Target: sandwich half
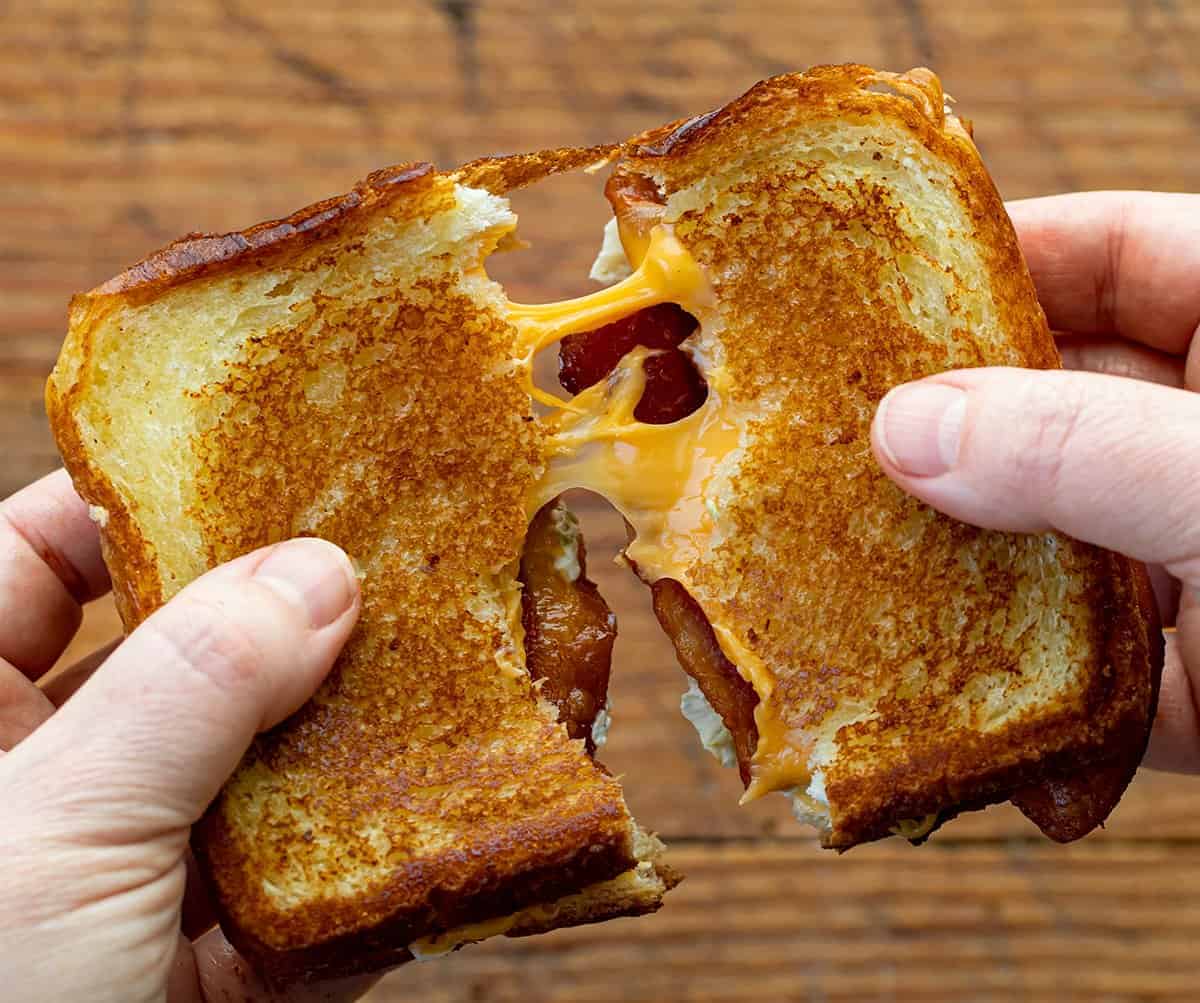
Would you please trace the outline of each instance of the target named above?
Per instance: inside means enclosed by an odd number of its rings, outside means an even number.
[[[900,492],[872,461],[868,430],[877,404],[892,386],[946,369],[987,365],[1051,368],[1061,364],[1010,223],[965,125],[928,70],[896,75],[848,65],[768,80],[714,113],[647,134],[625,147],[606,185],[615,220],[594,272],[621,285],[673,263],[656,249],[668,230],[689,259],[669,297],[687,312],[665,305],[564,341],[563,380],[578,396],[553,421],[560,446],[542,489],[591,488],[611,499],[632,526],[627,561],[654,590],[655,608],[693,682],[684,705],[718,753],[738,760],[748,799],[782,790],[828,846],[841,848],[895,833],[918,841],[958,812],[1011,798],[1051,838],[1077,839],[1107,818],[1138,766],[1148,737],[1163,656],[1161,630],[1145,570],[1134,561],[1054,534],[1026,536],[983,531],[944,517]]]
[[[203,571],[250,549],[297,535],[317,535],[343,546],[361,572],[362,617],[318,696],[285,723],[260,737],[194,832],[193,845],[231,940],[257,967],[281,982],[376,969],[499,933],[518,934],[656,909],[672,877],[657,863],[661,845],[630,818],[617,781],[591,759],[589,727],[604,705],[614,621],[586,577],[569,515],[552,500],[529,533],[527,502],[545,466],[545,434],[535,419],[505,298],[479,265],[516,223],[499,191],[529,175],[596,159],[599,154],[567,153],[480,167],[491,188],[420,165],[378,173],[348,195],[240,234],[186,238],[71,304],[71,333],[49,386],[48,405],[64,459],[100,525],[120,611],[128,630]],[[525,638],[565,622],[575,629],[559,646],[544,638],[526,654]]]
[[[867,433],[877,403],[891,386],[938,370],[975,365],[1058,366],[1058,358],[1006,214],[968,134],[928,70],[898,76],[850,65],[771,79],[718,111],[610,146],[481,161],[446,174],[418,164],[376,173],[352,193],[238,234],[185,238],[72,303],[69,336],[46,392],[63,459],[100,524],[121,612],[129,628],[207,568],[260,545],[304,533],[332,539],[351,554],[363,575],[363,617],[330,677],[307,707],[258,741],[195,831],[193,843],[233,943],[269,976],[308,978],[375,969],[500,933],[513,935],[655,909],[674,878],[591,753],[603,734],[613,619],[587,579],[582,542],[560,495],[584,487],[609,498],[632,528],[624,559],[653,589],[655,609],[692,681],[686,704],[713,749],[740,767],[749,798],[782,790],[831,848],[896,834],[918,841],[956,812],[1012,798],[1053,838],[1075,839],[1105,819],[1140,761],[1152,718],[1163,651],[1144,570],[1129,560],[1055,535],[1013,536],[963,526],[902,495],[872,462]],[[557,171],[611,165],[607,193],[615,211],[594,274],[608,284],[588,297],[551,304],[514,304],[485,272],[487,255],[516,243],[507,192]],[[532,359],[558,344],[566,398],[534,384]]]

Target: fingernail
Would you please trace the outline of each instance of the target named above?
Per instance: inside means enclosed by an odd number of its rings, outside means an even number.
[[[254,572],[254,578],[274,591],[286,600],[306,609],[311,628],[318,629],[334,622],[352,606],[357,592],[357,581],[348,558],[338,547],[326,541],[313,538],[301,538],[278,544]]]
[[[876,419],[880,435],[880,444],[889,461],[902,472],[911,476],[930,477],[945,473],[957,463],[966,406],[967,394],[960,389],[942,384],[924,382],[897,387],[885,396],[879,407]]]

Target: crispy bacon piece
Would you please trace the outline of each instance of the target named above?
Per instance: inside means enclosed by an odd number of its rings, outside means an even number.
[[[623,245],[636,256],[636,247],[646,243],[654,226],[661,222],[665,213],[665,201],[653,179],[639,174],[630,172],[619,165],[611,174],[605,186],[605,196],[612,208],[617,222]]]
[[[622,357],[637,346],[664,350],[676,348],[697,328],[697,321],[676,304],[664,303],[642,309],[626,317],[592,331],[567,336],[560,344],[559,379],[565,389],[574,394],[601,381],[613,371]]]
[[[696,410],[706,399],[708,387],[689,356],[678,346],[697,329],[697,321],[676,304],[666,303],[649,307],[594,331],[569,336],[560,343],[559,382],[574,395],[606,378],[614,370],[622,357],[639,345],[659,352],[644,362],[646,383],[633,416],[646,424],[671,424]],[[614,211],[623,244],[636,262],[639,246],[644,247],[654,226],[661,221],[665,208],[664,201],[652,179],[617,167],[606,182],[605,193]]]
[[[1128,784],[1136,765],[1122,761],[1114,764],[1095,766],[1066,778],[1047,781],[1038,786],[1027,788],[1014,794],[1011,799],[1014,805],[1049,838],[1063,844],[1084,837],[1105,820],[1116,805]]]
[[[673,349],[646,359],[643,365],[646,383],[641,397],[634,411],[634,418],[648,424],[669,424],[690,414],[702,405],[707,396],[707,385],[690,357],[680,349]]]
[[[595,754],[592,726],[606,702],[616,625],[615,618],[593,583],[586,578],[586,557],[582,536],[564,542],[560,516],[555,516],[556,499],[542,508],[531,522],[525,541],[519,576],[523,583],[522,612],[528,671],[535,680],[543,680],[541,693],[556,706],[571,738],[585,740],[589,754]],[[564,547],[576,546],[577,578],[569,554],[564,561]]]
[[[673,644],[681,666],[697,683],[705,697],[731,733],[743,783],[749,783],[751,758],[757,745],[758,734],[753,712],[759,700],[751,684],[744,679],[722,651],[709,622],[700,607],[679,582],[663,578],[652,585],[654,613]]]
[[[1140,764],[1148,737],[1134,734],[1118,744],[1123,751],[1118,759],[1086,768],[1070,777],[1046,781],[1039,785],[1017,792],[1010,800],[1048,837],[1059,842],[1068,842],[1082,837],[1102,823],[1117,804]],[[1165,642],[1159,611],[1151,581],[1145,569],[1140,567],[1134,578],[1135,599],[1148,626],[1146,641],[1149,648],[1147,658],[1152,669],[1150,716],[1152,720],[1156,708],[1165,652]]]
[[[660,351],[645,361],[645,388],[634,412],[635,419],[650,424],[667,424],[690,414],[703,403],[707,395],[706,384],[689,356],[677,347],[696,329],[697,321],[677,305],[667,303],[646,308],[628,317],[590,332],[567,336],[560,345],[559,381],[568,392],[575,394],[603,380],[614,370],[622,357],[638,345]]]

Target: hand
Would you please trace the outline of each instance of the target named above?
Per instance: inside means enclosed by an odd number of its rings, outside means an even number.
[[[222,566],[187,587],[123,641],[39,687],[79,626],[82,605],[110,587],[95,528],[65,474],[59,471],[0,503],[0,805],[0,969],[5,1000],[257,1000],[274,998],[214,928],[203,898],[191,894],[184,921],[202,936],[193,944],[181,931],[190,830],[257,733],[277,723],[303,704],[325,676],[358,617],[357,578],[340,549],[318,540],[298,540],[266,548]],[[291,999],[355,1000],[374,980],[360,979],[291,995]]]
[[[1200,196],[1139,193],[1092,193],[1013,202],[1009,208],[1052,330],[1069,332],[1058,340],[1066,367],[1084,372],[1042,372],[998,368],[949,372],[894,389],[881,403],[872,428],[872,446],[881,466],[903,489],[953,517],[985,527],[1020,532],[1056,530],[1148,563],[1165,625],[1178,628],[1168,634],[1161,694],[1146,765],[1167,769],[1200,772],[1200,394]]]

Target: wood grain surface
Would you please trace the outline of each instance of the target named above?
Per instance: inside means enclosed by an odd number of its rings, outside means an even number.
[[[1200,186],[1200,4],[1178,0],[1117,3],[887,0],[553,3],[477,0],[407,3],[208,0],[58,2],[0,8],[0,497],[54,467],[57,461],[41,407],[41,386],[60,345],[67,300],[180,233],[238,228],[340,191],[382,164],[424,158],[446,166],[483,154],[607,140],[719,104],[764,76],[821,62],[860,61],[895,69],[930,64],[960,104],[1005,197],[1109,187],[1189,190]],[[737,781],[703,754],[676,708],[682,680],[640,587],[608,562],[622,535],[611,510],[583,502],[596,576],[621,617],[613,739],[601,758],[624,779],[634,813],[666,836],[687,879],[657,916],[519,941],[497,941],[390,975],[370,997],[376,1001],[809,1000],[1191,1000],[1200,996],[1200,783],[1162,775],[1141,775],[1105,830],[1068,849],[1048,844],[1013,809],[997,808],[957,821],[925,847],[871,846],[841,857],[821,851],[772,799],[739,810]],[[497,265],[515,297],[533,299],[580,291],[606,211],[591,180],[567,177],[520,196],[523,230],[536,246]],[[67,661],[118,633],[111,606],[97,603]]]

